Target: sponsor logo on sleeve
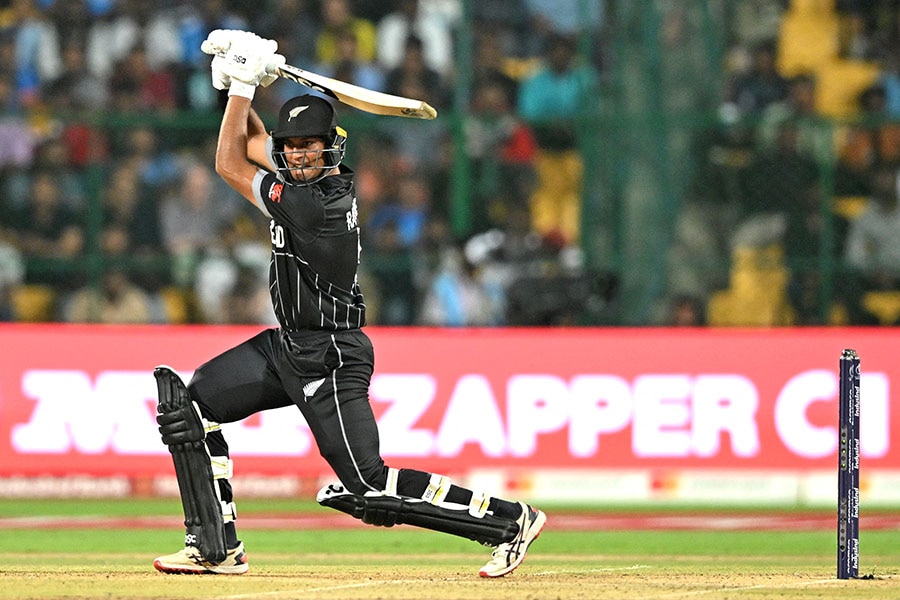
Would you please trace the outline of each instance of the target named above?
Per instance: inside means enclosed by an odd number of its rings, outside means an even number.
[[[268,195],[270,200],[274,203],[279,203],[281,202],[283,187],[283,183],[273,183],[269,191]]]

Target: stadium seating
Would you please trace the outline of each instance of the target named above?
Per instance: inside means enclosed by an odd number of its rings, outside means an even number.
[[[896,325],[900,317],[900,291],[896,290],[887,290],[883,291],[872,291],[865,293],[862,299],[862,303],[865,310],[875,316],[881,325]]]
[[[841,118],[853,115],[858,111],[858,95],[878,78],[880,68],[877,64],[858,60],[851,60],[840,57],[842,31],[841,16],[834,10],[834,0],[794,0],[784,15],[779,31],[777,61],[779,71],[785,76],[790,77],[804,73],[814,74],[817,84],[817,110],[825,116]]]
[[[779,243],[759,248],[746,246],[734,248],[731,265],[730,288],[713,293],[708,304],[707,315],[709,324],[715,326],[777,326],[790,324],[794,321],[793,310],[788,301],[786,291],[789,273],[784,263],[784,249]]]
[[[47,285],[28,284],[15,287],[11,293],[12,312],[15,320],[21,322],[42,322],[53,321],[56,317],[55,313],[57,297],[53,288]]]
[[[794,0],[789,9],[784,13],[779,30],[777,61],[780,72],[788,77],[807,72],[815,72],[828,63],[838,58],[840,47],[840,21],[831,0]]]

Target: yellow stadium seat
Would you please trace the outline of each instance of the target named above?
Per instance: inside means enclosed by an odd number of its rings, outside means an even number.
[[[715,326],[774,326],[791,324],[794,320],[793,310],[788,301],[786,291],[789,273],[784,264],[784,249],[779,243],[764,247],[736,247],[732,256],[732,268],[729,288],[714,293],[708,302],[707,315],[709,324]]]
[[[46,285],[29,284],[16,287],[12,291],[12,307],[15,320],[23,322],[44,322],[54,320],[57,296],[53,288]]]
[[[862,300],[863,307],[870,313],[878,318],[879,322],[883,325],[895,325],[900,317],[900,291],[891,290],[887,291],[873,291],[865,293]]]
[[[161,289],[159,293],[163,303],[167,322],[173,324],[183,324],[189,322],[191,313],[190,304],[191,304],[190,293],[176,286],[168,286]]]
[[[851,221],[858,217],[866,208],[868,204],[869,198],[865,196],[841,196],[834,199],[833,212],[839,216]]]
[[[818,71],[821,65],[838,58],[840,50],[840,20],[833,11],[817,11],[800,10],[793,8],[784,15],[780,25],[777,50],[777,64],[780,72],[788,77],[808,72]]]
[[[877,64],[860,61],[844,60],[834,60],[821,63],[816,72],[816,101],[818,111],[828,117],[841,118],[848,117],[858,113],[859,109],[859,97],[862,92],[876,82],[880,73],[880,68]]]
[[[834,14],[836,5],[835,0],[791,0],[789,8],[791,13],[802,14],[824,14],[822,13]]]

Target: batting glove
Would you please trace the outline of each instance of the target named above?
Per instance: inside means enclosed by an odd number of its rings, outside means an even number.
[[[260,81],[259,86],[267,87],[273,83],[278,78],[277,71],[278,68],[285,64],[286,60],[284,56],[280,54],[272,54],[267,60],[265,67],[266,69],[266,73]]]
[[[229,89],[229,95],[239,95],[252,99],[257,85],[268,86],[278,78],[273,72],[286,61],[283,56],[275,54],[278,45],[275,41],[262,38],[251,32],[238,30],[218,29],[211,32],[201,45],[203,52],[214,56],[211,66],[212,85],[218,90]]]
[[[223,55],[227,51],[231,44],[233,34],[238,33],[247,33],[236,30],[217,29],[210,32],[207,38],[201,43],[201,50],[205,53],[211,55]]]
[[[217,90],[224,90],[228,89],[231,83],[231,77],[226,74],[223,69],[224,56],[217,55],[213,57],[211,64],[211,78],[213,87]]]

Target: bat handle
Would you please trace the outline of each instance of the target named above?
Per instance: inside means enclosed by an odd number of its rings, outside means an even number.
[[[279,68],[285,64],[286,60],[284,56],[280,54],[273,54],[270,60],[266,65],[266,73],[273,75],[277,75]]]

